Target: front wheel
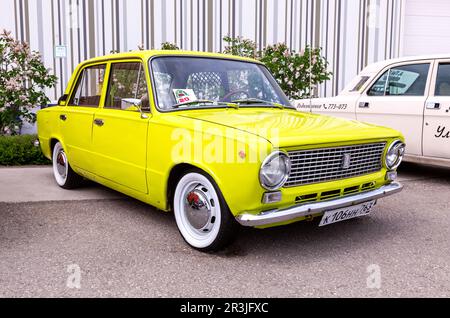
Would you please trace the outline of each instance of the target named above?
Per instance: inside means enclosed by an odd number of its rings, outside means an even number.
[[[191,246],[202,251],[217,251],[229,245],[235,237],[239,225],[234,219],[220,191],[212,179],[198,172],[191,172],[186,174],[179,180],[175,190],[173,201],[173,205],[176,222],[179,230],[185,241]]]
[[[74,172],[70,166],[68,161],[67,156],[60,142],[57,142],[53,149],[52,160],[54,177],[58,185],[63,188],[68,189],[72,189],[77,187],[83,182],[83,178]]]

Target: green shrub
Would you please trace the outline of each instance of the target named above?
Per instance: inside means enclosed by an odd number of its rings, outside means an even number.
[[[0,135],[17,135],[23,122],[34,123],[36,119],[35,114],[30,110],[37,105],[46,105],[50,100],[45,94],[45,88],[53,88],[57,81],[56,76],[50,74],[50,69],[47,69],[43,63],[40,53],[36,51],[31,51],[29,44],[14,39],[9,31],[4,30],[0,35]]]
[[[261,54],[260,61],[264,63],[272,73],[282,89],[290,99],[298,99],[314,97],[318,85],[331,78],[332,73],[327,70],[328,64],[327,60],[321,55],[321,49],[307,46],[299,53],[290,49],[283,43],[266,46]]]
[[[249,39],[244,38],[239,36],[234,38],[229,36],[224,36],[223,41],[227,43],[223,51],[224,54],[229,54],[237,56],[252,58],[259,58],[260,52],[257,51],[257,46],[255,42]]]
[[[333,74],[327,70],[329,63],[322,54],[322,48],[313,48],[306,46],[302,51],[298,52],[289,48],[286,44],[280,43],[263,47],[261,51],[257,49],[257,44],[253,41],[240,36],[236,37],[225,36],[223,40],[226,44],[222,53],[238,56],[257,59],[264,63],[271,72],[288,98],[293,100],[307,98],[317,96],[318,85],[330,79]],[[174,43],[166,42],[162,44],[162,49],[179,49]]]
[[[13,136],[0,136],[0,165],[8,166],[23,165],[37,165],[50,164],[50,162],[42,153],[40,148],[34,146],[34,142],[38,137],[35,135],[17,135]]]
[[[168,42],[163,42],[161,45],[161,50],[179,50],[179,47],[175,44]]]

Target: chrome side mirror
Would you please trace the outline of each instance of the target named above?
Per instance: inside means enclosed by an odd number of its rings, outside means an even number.
[[[148,115],[143,112],[141,107],[142,103],[141,99],[133,98],[123,98],[122,101],[123,102],[132,106],[133,106],[137,107],[141,115],[142,120],[143,119],[147,119],[148,117]]]

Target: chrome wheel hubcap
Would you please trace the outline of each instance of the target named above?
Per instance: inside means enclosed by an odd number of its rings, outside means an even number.
[[[214,203],[210,197],[208,191],[206,187],[200,184],[199,184],[191,188],[186,190],[184,197],[184,209],[186,218],[193,229],[202,232],[208,232],[212,229],[215,217],[212,212],[212,206]]]
[[[61,177],[65,178],[67,173],[67,159],[65,154],[63,150],[60,150],[57,155],[56,162],[56,166],[58,173]]]

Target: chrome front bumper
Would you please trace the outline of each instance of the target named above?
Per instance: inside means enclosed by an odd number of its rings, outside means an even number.
[[[362,203],[394,194],[400,192],[403,187],[399,182],[393,182],[377,189],[353,195],[343,197],[326,201],[298,205],[284,209],[277,209],[263,212],[259,214],[255,214],[243,213],[236,216],[236,220],[243,226],[263,226],[287,221],[302,217],[308,216],[325,212],[325,211],[337,209],[359,204]]]

